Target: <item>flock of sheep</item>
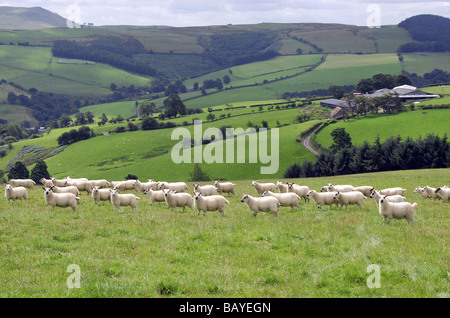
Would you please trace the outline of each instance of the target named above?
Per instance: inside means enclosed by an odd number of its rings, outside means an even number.
[[[132,190],[148,195],[151,204],[165,202],[172,212],[176,207],[181,207],[184,213],[186,206],[205,215],[207,211],[219,211],[223,216],[226,204],[231,204],[222,194],[235,195],[235,183],[214,180],[213,185],[193,185],[193,197],[188,192],[188,185],[183,182],[176,182],[172,183],[150,180],[144,183],[137,180],[116,181],[109,182],[105,180],[89,180],[85,178],[74,179],[67,177],[63,179],[52,178],[48,179],[43,178],[39,181],[43,184],[45,202],[51,207],[52,211],[56,207],[70,207],[76,212],[81,191],[86,191],[92,198],[96,204],[100,201],[108,201],[117,209],[122,206],[130,206],[132,210],[138,211],[137,202],[140,198],[134,194],[121,192]],[[261,183],[252,180],[252,184],[258,196],[254,197],[245,193],[241,199],[256,216],[258,212],[271,212],[276,216],[280,207],[288,207],[300,209],[299,201],[309,202],[311,197],[320,210],[325,205],[340,207],[351,205],[356,205],[360,208],[363,201],[370,197],[376,201],[380,215],[390,223],[391,219],[406,219],[409,225],[413,223],[417,203],[405,202],[404,189],[399,187],[376,190],[371,186],[335,185],[329,182],[318,192],[308,187],[291,183]],[[5,184],[5,197],[8,201],[23,200],[28,201],[28,195],[27,188],[33,189],[36,184],[32,179],[11,179],[9,184]],[[448,202],[450,198],[450,189],[446,186],[435,188],[427,186],[415,188],[414,193],[419,193],[423,199],[443,200]]]

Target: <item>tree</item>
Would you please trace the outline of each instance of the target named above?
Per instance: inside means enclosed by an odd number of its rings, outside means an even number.
[[[333,152],[338,152],[342,150],[342,149],[349,148],[352,146],[351,138],[349,134],[345,131],[345,128],[335,128],[331,133],[332,138],[333,136],[333,143],[330,148]]]
[[[299,178],[300,176],[301,171],[300,166],[298,163],[295,163],[288,168],[284,174],[283,178]]]
[[[72,122],[73,122],[71,118],[66,114],[62,114],[60,118],[59,119],[59,127],[69,127],[71,123]]]
[[[31,172],[30,178],[38,184],[40,184],[40,179],[43,178],[50,179],[50,175],[47,169],[48,168],[44,160],[38,160],[35,165]]]
[[[87,121],[85,117],[85,114],[81,112],[77,112],[75,116],[76,117],[75,124],[76,125],[84,125],[88,122]]]
[[[139,106],[139,112],[140,116],[149,116],[158,111],[155,104],[149,101],[143,101]]]
[[[359,92],[364,93],[369,93],[373,91],[374,90],[373,83],[371,79],[363,79],[356,85],[356,88]]]
[[[334,85],[329,86],[329,89],[328,89],[335,99],[341,99],[344,95],[344,89],[340,86]]]
[[[29,177],[29,172],[25,165],[20,161],[16,161],[14,165],[10,170],[8,175],[8,179],[28,179]]]
[[[181,116],[186,115],[187,112],[186,107],[182,101],[178,94],[171,94],[165,101],[166,107],[164,112],[165,116],[170,118],[175,117],[179,114]]]
[[[226,74],[223,78],[223,83],[225,84],[229,84],[231,81],[230,77],[227,75]]]
[[[196,163],[193,170],[190,174],[190,178],[189,181],[210,181],[211,179],[207,173],[201,169],[200,165],[197,163]]]
[[[158,129],[160,125],[159,124],[157,120],[153,117],[145,117],[142,121],[142,122],[141,126],[142,130],[151,130]]]
[[[108,121],[108,119],[106,115],[105,114],[104,112],[101,117],[101,121],[102,125],[106,124]]]

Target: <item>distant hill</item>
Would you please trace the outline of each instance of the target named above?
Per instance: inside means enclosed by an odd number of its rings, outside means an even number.
[[[0,6],[0,29],[30,30],[39,29],[58,27],[67,27],[65,18],[57,14],[40,7],[24,8],[18,7]]]

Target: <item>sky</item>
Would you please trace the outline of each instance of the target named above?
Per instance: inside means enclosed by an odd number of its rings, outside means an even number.
[[[396,0],[289,0],[223,0],[219,1],[205,0],[70,0],[0,0],[0,5],[20,7],[31,7],[40,6],[78,23],[92,23],[96,26],[105,25],[165,25],[177,27],[236,24],[252,24],[265,22],[286,23],[304,23],[308,22],[327,23],[338,23],[373,27],[396,24],[409,17],[420,14],[434,14],[450,18],[450,1]]]

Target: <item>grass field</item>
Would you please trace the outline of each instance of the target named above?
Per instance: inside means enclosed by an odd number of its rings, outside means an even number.
[[[428,73],[436,69],[440,69],[449,73],[450,69],[450,63],[447,53],[425,53],[423,54],[402,54],[403,58],[402,66],[404,70],[410,73],[415,73],[421,76],[426,73]]]
[[[241,297],[270,298],[322,297],[343,298],[445,298],[449,297],[449,255],[446,250],[450,243],[448,233],[450,225],[449,203],[422,199],[412,191],[418,185],[440,186],[449,182],[450,169],[403,171],[337,177],[290,180],[317,190],[328,181],[338,184],[371,185],[377,188],[400,186],[406,188],[407,201],[418,203],[414,227],[408,227],[405,220],[393,220],[390,225],[384,225],[373,200],[367,198],[361,210],[352,205],[346,210],[325,207],[320,212],[314,203],[301,203],[301,209],[291,212],[289,207],[282,207],[276,218],[270,213],[260,213],[255,217],[240,199],[243,193],[255,194],[249,180],[236,181],[236,197],[230,197],[223,218],[218,212],[208,212],[205,217],[187,209],[183,214],[178,207],[173,214],[164,204],[151,207],[148,199],[141,193],[137,213],[124,206],[115,212],[109,203],[95,204],[86,193],[81,194],[78,212],[57,208],[53,211],[45,203],[42,189],[29,190],[29,203],[19,202],[10,205],[3,199],[0,204],[0,265],[1,297],[37,298],[48,297],[68,298],[105,297],[157,298],[174,297],[237,298]],[[80,270],[80,288],[69,289],[67,283],[73,273],[67,269],[71,265],[78,265]],[[371,264],[379,267],[380,288],[369,288],[374,272],[367,269]]]
[[[52,57],[51,48],[43,47],[33,47],[2,45],[0,48],[0,71],[2,78],[8,81],[16,83],[28,89],[33,87],[41,91],[81,96],[92,95],[96,96],[112,94],[109,88],[111,83],[115,83],[118,87],[131,85],[140,86],[146,85],[152,79],[141,76],[135,75],[101,63],[91,64],[70,64],[58,63],[58,58]]]
[[[366,140],[370,145],[378,135],[382,141],[391,136],[395,137],[399,135],[403,138],[409,137],[416,139],[420,137],[424,138],[429,134],[434,134],[442,137],[449,134],[448,123],[450,119],[450,110],[445,109],[441,110],[429,110],[423,111],[419,110],[404,112],[387,116],[382,116],[372,115],[367,118],[353,118],[346,121],[341,121],[329,125],[316,134],[315,138],[317,142],[326,147],[330,147],[332,143],[331,132],[337,128],[344,128],[351,135],[353,145],[360,145]]]

